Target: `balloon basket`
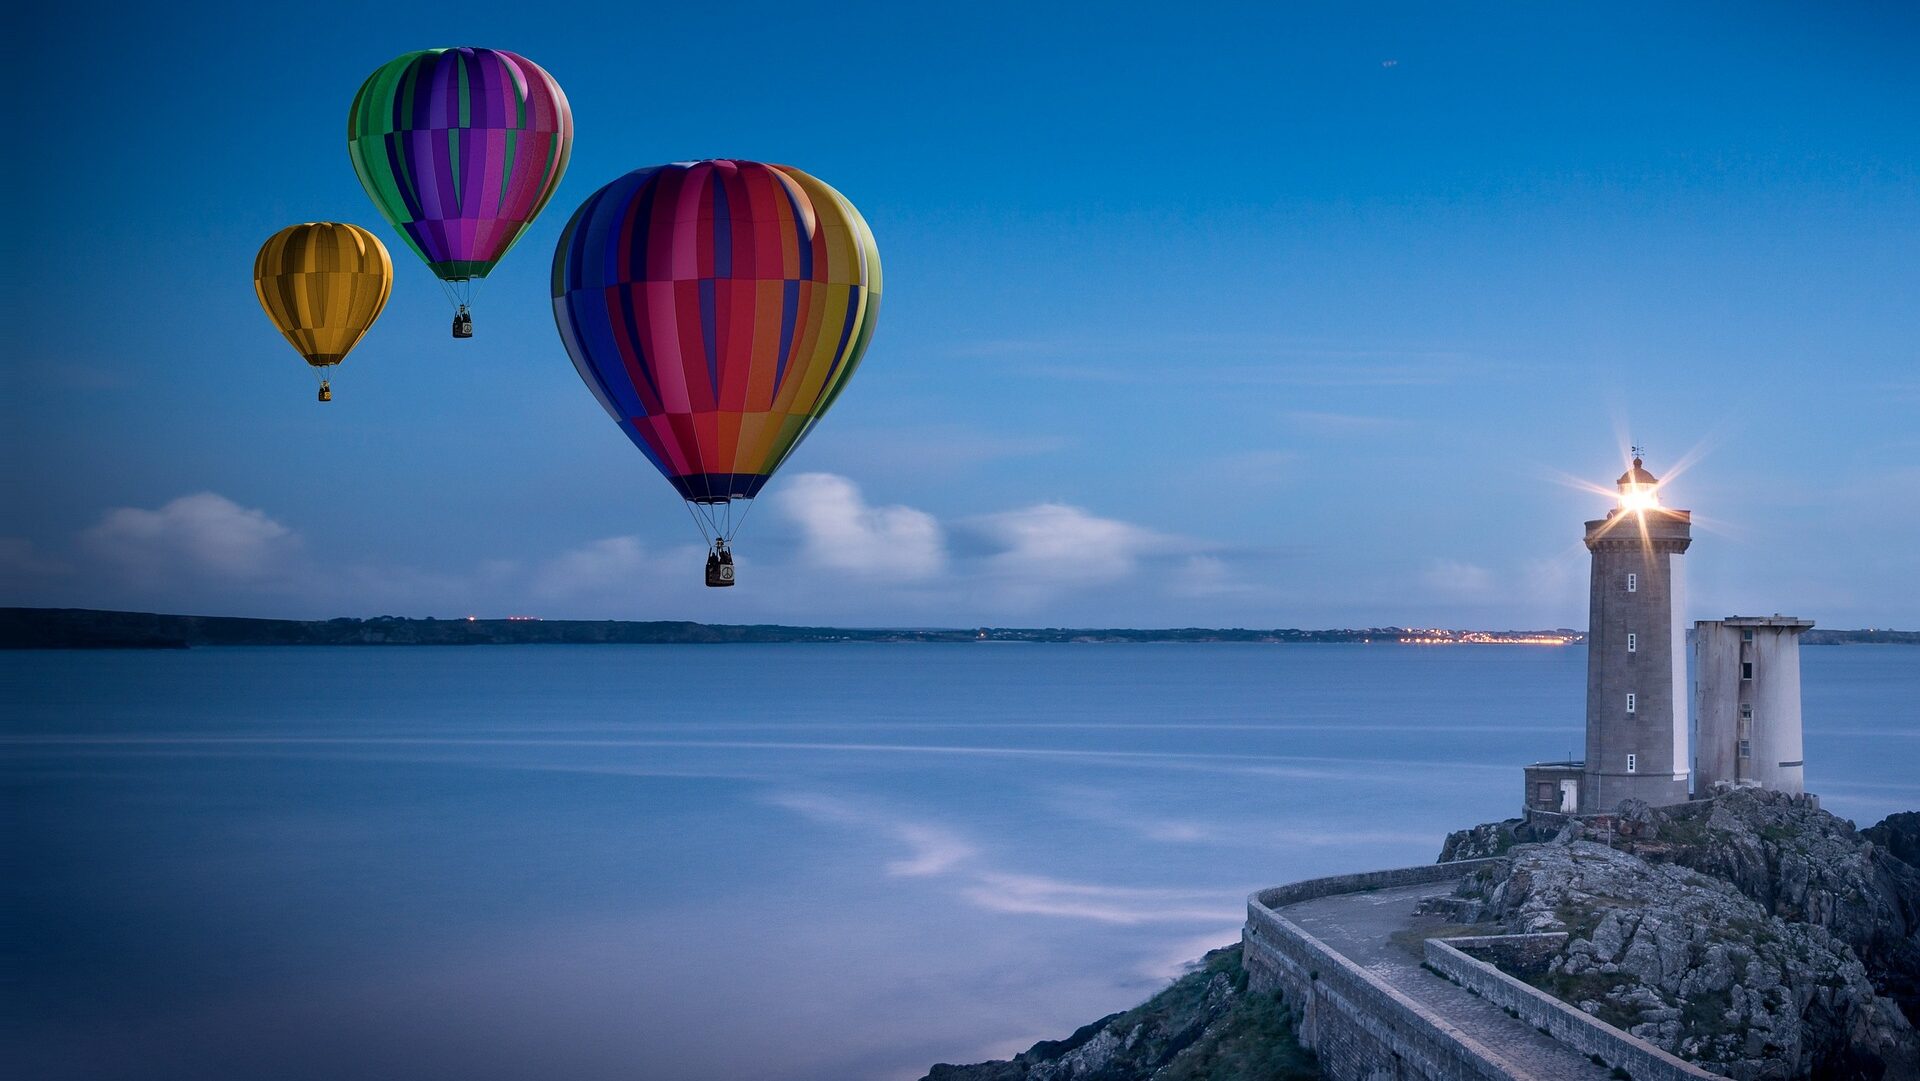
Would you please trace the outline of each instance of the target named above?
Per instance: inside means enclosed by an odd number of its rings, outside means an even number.
[[[722,588],[731,587],[736,584],[735,571],[731,553],[723,544],[709,550],[705,571],[705,585],[710,588]]]

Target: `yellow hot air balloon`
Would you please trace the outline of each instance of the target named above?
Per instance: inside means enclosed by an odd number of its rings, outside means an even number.
[[[296,351],[302,355],[320,379],[318,401],[332,400],[327,371],[350,352],[382,312],[391,291],[392,267],[388,253],[379,240],[367,230],[348,223],[314,222],[291,225],[270,237],[255,258],[254,281],[257,297],[266,314]]]

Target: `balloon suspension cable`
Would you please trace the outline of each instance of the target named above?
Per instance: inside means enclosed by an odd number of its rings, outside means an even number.
[[[470,308],[479,290],[481,284],[486,279],[469,277],[456,279],[437,279],[442,287],[444,294],[455,309]]]
[[[731,519],[731,514],[729,510],[729,531],[726,538],[730,542],[739,529],[743,527],[745,522],[755,505],[755,501],[750,498],[743,500],[745,506],[736,522]]]
[[[701,515],[695,508],[696,504],[690,500],[684,501],[690,516],[710,550],[714,544],[715,537],[709,530],[706,522]]]
[[[730,544],[752,511],[755,502],[750,499],[730,499],[711,502],[683,500],[691,518],[709,547],[719,543]],[[734,503],[744,504],[738,516],[734,514]]]

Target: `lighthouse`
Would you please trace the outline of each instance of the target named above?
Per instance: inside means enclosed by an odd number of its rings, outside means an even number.
[[[1662,506],[1658,480],[1645,469],[1637,447],[1631,466],[1618,480],[1618,504],[1603,518],[1585,523],[1585,544],[1591,553],[1586,749],[1577,800],[1580,813],[1608,812],[1631,797],[1657,806],[1687,802],[1689,795],[1689,761],[1685,701],[1687,647],[1681,557],[1690,546],[1690,512]]]

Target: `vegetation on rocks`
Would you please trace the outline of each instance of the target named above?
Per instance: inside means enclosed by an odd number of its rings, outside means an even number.
[[[1139,1007],[1088,1024],[1064,1040],[1043,1041],[1012,1059],[965,1065],[935,1065],[923,1081],[1316,1081],[1321,1076],[1311,1054],[1298,1045],[1294,1012],[1277,994],[1249,992],[1238,945],[1210,952],[1196,968]]]

